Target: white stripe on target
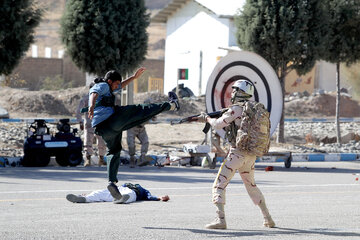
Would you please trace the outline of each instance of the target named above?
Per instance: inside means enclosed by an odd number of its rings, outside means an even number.
[[[263,103],[264,105],[270,113],[271,127],[271,135],[274,132],[281,118],[283,98],[280,83],[275,71],[265,59],[255,53],[244,51],[237,51],[231,53],[224,57],[218,62],[208,80],[206,91],[206,108],[208,113],[220,110],[220,109],[228,107],[231,103],[231,87],[235,81],[243,79],[251,81],[255,87],[255,93],[252,99],[259,102]],[[218,131],[219,136],[224,136],[224,131]]]

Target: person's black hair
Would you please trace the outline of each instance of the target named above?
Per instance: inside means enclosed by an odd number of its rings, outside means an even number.
[[[101,77],[97,77],[92,81],[96,84],[101,82],[105,82],[104,78]]]
[[[90,89],[96,84],[95,80],[97,79],[94,79],[94,81],[90,83],[89,88]]]
[[[109,80],[116,81],[122,81],[122,78],[120,73],[115,70],[110,70],[112,71],[108,71],[105,75],[104,79],[105,81]]]

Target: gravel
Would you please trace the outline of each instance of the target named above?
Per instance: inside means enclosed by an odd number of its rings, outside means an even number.
[[[351,140],[346,143],[341,144],[333,143],[326,144],[317,141],[325,136],[332,137],[336,136],[335,123],[319,123],[297,122],[285,122],[285,134],[286,144],[279,145],[275,143],[276,136],[273,135],[272,146],[278,146],[289,151],[294,152],[313,153],[317,152],[328,153],[360,153],[360,141]],[[0,125],[0,156],[15,157],[19,157],[23,156],[23,147],[24,141],[27,136],[28,125],[25,123],[6,123],[2,122]],[[341,123],[341,129],[343,138],[344,140],[349,133],[353,133],[360,135],[360,122],[350,122],[348,123]],[[52,133],[57,132],[54,124],[48,124]],[[310,135],[313,142],[307,142],[306,140]],[[82,135],[81,130],[79,135]]]

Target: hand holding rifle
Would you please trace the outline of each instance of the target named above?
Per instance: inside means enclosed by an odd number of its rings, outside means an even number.
[[[221,115],[229,109],[226,108],[219,111],[208,113],[202,112],[199,114],[184,118],[179,121],[171,121],[171,125],[175,124],[179,124],[187,122],[192,122],[196,121],[198,122],[202,122],[206,123],[204,128],[202,132],[207,133],[209,130],[211,126],[207,121],[207,119],[208,117],[213,118],[217,118],[221,117]]]

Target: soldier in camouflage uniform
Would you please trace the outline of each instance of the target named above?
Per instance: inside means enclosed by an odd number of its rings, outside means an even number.
[[[130,160],[130,168],[134,168],[135,167],[136,159],[135,155],[136,149],[135,142],[135,138],[138,138],[140,142],[141,146],[141,154],[139,159],[137,163],[140,166],[146,162],[145,157],[148,150],[149,144],[148,136],[146,131],[145,124],[145,123],[138,125],[128,130],[127,131],[127,142],[129,150]]]
[[[236,172],[237,170],[239,172],[248,193],[253,202],[260,207],[262,213],[264,218],[264,226],[269,228],[276,226],[270,215],[265,203],[265,200],[263,195],[255,183],[254,176],[254,168],[256,157],[256,155],[248,155],[246,152],[240,151],[236,145],[236,135],[237,131],[231,131],[231,126],[236,125],[238,129],[242,120],[242,114],[243,110],[240,104],[236,104],[247,101],[254,95],[254,86],[250,81],[244,80],[237,80],[232,87],[232,94],[231,99],[233,104],[228,109],[220,118],[216,119],[208,117],[206,113],[202,113],[198,120],[210,123],[213,128],[218,129],[226,128],[227,138],[231,146],[227,156],[219,170],[213,185],[213,194],[212,200],[217,208],[217,216],[214,221],[206,225],[206,228],[211,229],[225,229],[227,228],[224,209],[226,187]]]
[[[135,166],[136,161],[135,154],[136,151],[135,138],[138,138],[140,142],[141,146],[141,151],[140,149],[141,154],[139,159],[138,160],[137,165],[139,166],[143,166],[147,164],[148,162],[145,157],[148,151],[149,143],[148,137],[145,126],[148,123],[146,122],[132,128],[128,130],[127,131],[127,142],[129,150],[130,160],[130,168],[134,168]],[[150,104],[152,100],[148,99],[144,101],[144,104]],[[155,121],[156,120],[156,116],[150,120]]]

